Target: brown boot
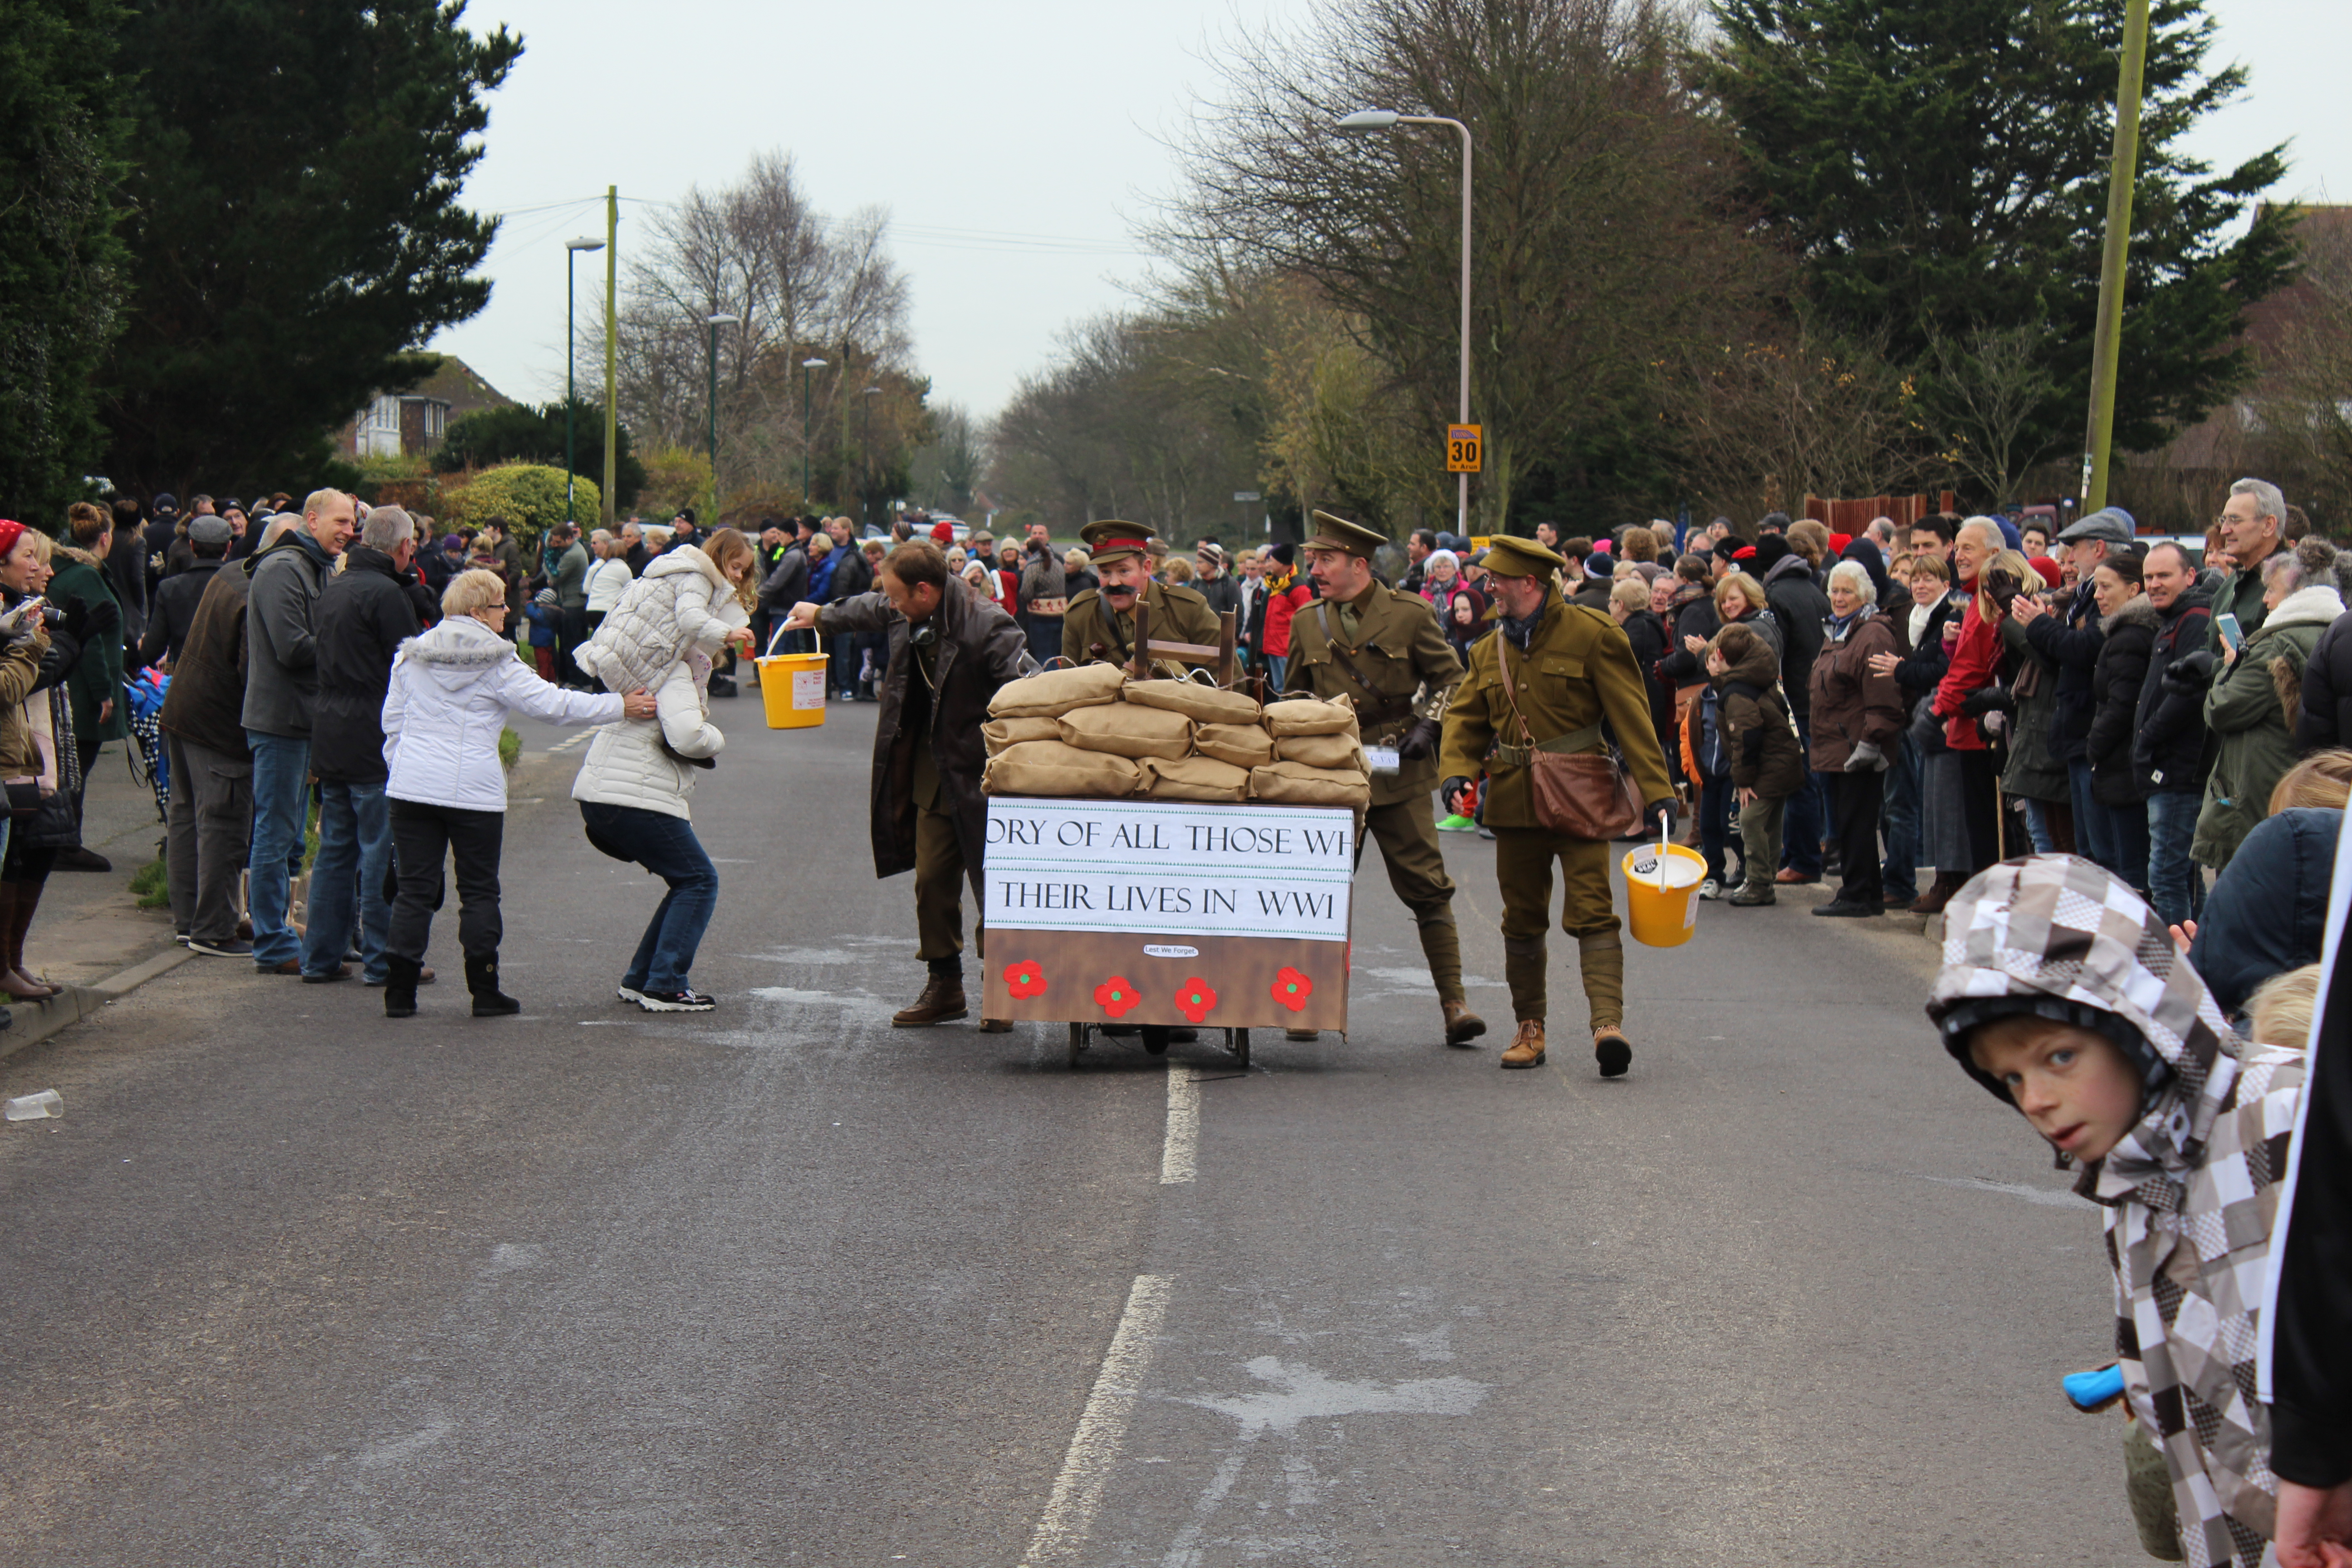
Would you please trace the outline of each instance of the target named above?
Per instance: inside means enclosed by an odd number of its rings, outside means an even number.
[[[1964,883],[1964,878],[1939,870],[1928,889],[1915,902],[1908,906],[1907,912],[1931,915],[1941,911]]]
[[[914,1005],[895,1014],[891,1023],[898,1027],[923,1027],[968,1017],[968,1007],[961,977],[933,973]]]
[[[979,1026],[979,1032],[987,1033],[1000,1033],[1010,1032],[1013,1023],[1007,1019],[984,1018]]]
[[[1465,1001],[1447,1001],[1442,1003],[1445,1043],[1450,1047],[1465,1047],[1486,1031],[1484,1020],[1468,1009]]]
[[[1605,1026],[1594,1030],[1594,1045],[1601,1075],[1604,1078],[1621,1077],[1628,1070],[1633,1055],[1629,1040],[1616,1026]]]
[[[42,882],[0,883],[0,989],[16,1001],[42,1001],[59,994],[59,988],[37,980],[25,966],[23,951],[43,888]]]
[[[1539,1020],[1520,1020],[1512,1043],[1499,1058],[1499,1066],[1507,1068],[1533,1068],[1545,1061],[1545,1024]]]

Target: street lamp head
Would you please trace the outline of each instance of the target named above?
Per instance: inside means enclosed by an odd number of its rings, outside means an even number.
[[[822,358],[808,358],[802,363],[802,367],[805,370],[811,370],[824,367],[828,362]]]
[[[566,242],[567,250],[575,252],[585,251],[593,252],[605,248],[605,241],[599,239],[583,237],[572,239]]]
[[[1383,110],[1363,110],[1349,114],[1338,121],[1338,129],[1351,132],[1372,132],[1392,129],[1402,118],[1398,111]]]
[[[877,387],[868,387],[864,390],[864,396],[873,396],[881,395],[883,389]]]
[[[708,324],[714,326],[738,323],[741,319],[739,315],[726,312],[719,312],[707,315],[705,319]]]

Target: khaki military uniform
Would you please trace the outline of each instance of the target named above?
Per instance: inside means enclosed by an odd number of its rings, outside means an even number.
[[[1393,746],[1418,720],[1441,718],[1464,672],[1430,604],[1416,595],[1374,584],[1353,604],[1357,623],[1354,647],[1344,641],[1338,606],[1318,599],[1295,616],[1285,691],[1328,699],[1345,695],[1356,705],[1364,744]],[[1402,761],[1396,773],[1373,773],[1365,835],[1379,845],[1393,889],[1413,914],[1441,1004],[1464,1002],[1459,939],[1450,904],[1454,891],[1439,847],[1431,797],[1440,773],[1433,755]]]
[[[1543,1022],[1547,1011],[1545,946],[1555,862],[1566,886],[1560,926],[1578,940],[1583,984],[1594,1029],[1621,1025],[1623,1015],[1622,949],[1610,879],[1611,845],[1550,832],[1538,822],[1521,728],[1503,688],[1498,660],[1507,651],[1518,713],[1536,743],[1556,742],[1606,721],[1645,803],[1671,798],[1672,792],[1641,675],[1623,630],[1606,613],[1562,602],[1556,590],[1548,596],[1527,650],[1508,646],[1502,627],[1473,647],[1466,674],[1446,712],[1439,770],[1445,777],[1488,775],[1482,822],[1496,835],[1496,876],[1504,905],[1506,974],[1517,1020]]]
[[[1097,589],[1089,589],[1070,599],[1063,624],[1062,655],[1076,664],[1127,662],[1134,653],[1134,615],[1112,613]],[[1150,605],[1152,639],[1188,643],[1214,647],[1220,643],[1221,621],[1202,595],[1190,588],[1154,581],[1148,584],[1141,599]],[[1214,658],[1181,661],[1192,668],[1212,668]]]

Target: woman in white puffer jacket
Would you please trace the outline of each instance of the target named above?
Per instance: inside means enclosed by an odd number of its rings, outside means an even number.
[[[715,659],[730,634],[748,644],[747,619],[727,614],[730,602],[740,605],[756,590],[757,556],[750,542],[730,527],[714,530],[699,546],[678,546],[649,563],[644,574],[624,589],[592,637],[573,653],[579,667],[611,690],[656,689],[670,668],[691,650]]]
[[[412,1016],[434,910],[442,900],[444,863],[455,850],[461,949],[476,1017],[520,1012],[520,1004],[499,992],[497,952],[502,936],[498,873],[507,799],[499,741],[510,712],[557,724],[594,724],[654,714],[656,699],[640,689],[625,696],[569,692],[547,682],[523,663],[504,630],[506,586],[499,574],[476,568],[454,578],[441,598],[445,618],[427,632],[403,643],[394,659],[382,715],[389,805],[398,877],[387,947],[386,1016]]]

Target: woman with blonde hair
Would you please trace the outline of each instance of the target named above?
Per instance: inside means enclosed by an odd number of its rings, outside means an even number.
[[[80,758],[75,744],[71,704],[62,686],[68,667],[79,662],[78,644],[69,635],[58,637],[56,658],[43,616],[26,607],[43,594],[51,578],[52,542],[44,535],[12,521],[0,520],[0,773],[13,796],[37,805],[32,815],[11,821],[11,813],[0,813],[0,990],[15,1000],[44,1000],[58,991],[35,978],[24,965],[23,946],[60,843],[79,845]]]
[[[1734,569],[1716,584],[1714,595],[1720,627],[1738,623],[1748,624],[1770,647],[1777,669],[1784,656],[1784,632],[1769,604],[1763,584],[1745,571]]]

